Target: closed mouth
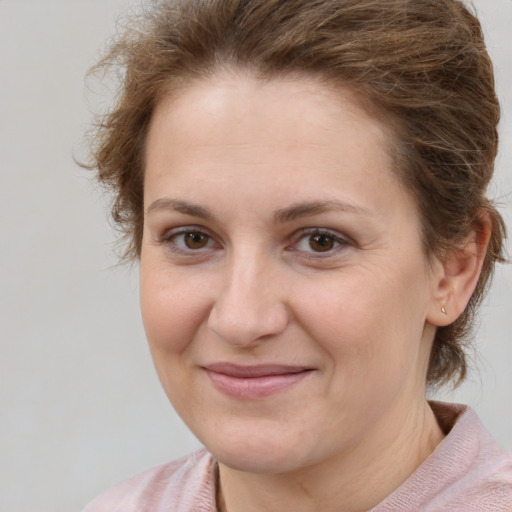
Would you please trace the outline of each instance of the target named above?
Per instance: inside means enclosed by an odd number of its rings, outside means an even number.
[[[239,365],[221,362],[205,366],[204,369],[216,389],[227,396],[243,399],[262,399],[293,386],[312,373],[314,369],[302,366],[278,365],[274,364],[264,365]]]

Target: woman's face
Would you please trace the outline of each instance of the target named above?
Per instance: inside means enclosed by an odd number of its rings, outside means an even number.
[[[333,91],[314,80],[276,80],[264,83],[244,75],[226,74],[193,84],[175,98],[160,103],[154,115],[147,142],[147,163],[144,188],[145,220],[140,264],[142,316],[159,378],[175,408],[199,440],[224,464],[247,471],[281,472],[311,465],[368,444],[378,449],[424,401],[425,375],[434,328],[428,317],[440,307],[434,296],[439,278],[426,261],[422,248],[418,215],[411,197],[395,178],[386,149],[386,127],[362,110],[348,91]]]

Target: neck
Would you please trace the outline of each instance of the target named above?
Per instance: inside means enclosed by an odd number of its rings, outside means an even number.
[[[257,474],[240,471],[219,464],[218,508],[222,512],[244,512],[293,510],[297,512],[362,512],[371,509],[402,484],[431,453],[443,438],[443,434],[427,402],[423,401],[418,409],[400,415],[392,414],[382,419],[372,432],[355,446],[318,464],[282,474]]]

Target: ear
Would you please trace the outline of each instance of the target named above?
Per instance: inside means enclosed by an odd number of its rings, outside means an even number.
[[[492,224],[490,217],[486,212],[481,212],[473,224],[473,228],[460,245],[451,250],[445,258],[437,260],[434,266],[434,290],[432,302],[427,317],[427,321],[436,326],[445,326],[451,324],[461,315],[468,303],[478,282],[487,250],[491,234]]]

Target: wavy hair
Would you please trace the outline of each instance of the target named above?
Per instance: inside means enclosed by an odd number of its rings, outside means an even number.
[[[486,195],[498,146],[497,125],[501,114],[494,87],[493,70],[477,17],[459,0],[159,0],[149,3],[140,17],[134,17],[114,42],[94,70],[114,69],[121,82],[115,106],[101,118],[92,138],[92,168],[97,169],[97,178],[113,195],[112,217],[126,239],[124,259],[136,259],[140,254],[143,226],[144,146],[153,111],[164,96],[176,94],[194,80],[204,79],[224,67],[249,71],[267,80],[291,74],[318,77],[335,86],[351,88],[389,127],[392,134],[390,148],[399,178],[416,200],[421,218],[425,254],[442,256],[457,247],[471,229],[478,229],[478,219],[484,211],[492,220],[492,232],[480,279],[465,311],[453,324],[437,330],[431,354],[427,379],[430,386],[462,381],[467,371],[467,346],[475,312],[489,284],[496,261],[503,261],[504,221]]]

